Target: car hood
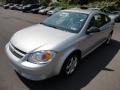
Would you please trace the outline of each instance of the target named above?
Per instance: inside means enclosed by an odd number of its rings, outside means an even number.
[[[66,32],[61,30],[57,30],[57,29],[45,26],[41,24],[37,24],[39,25],[35,25],[24,29],[19,31],[14,34],[10,41],[15,47],[27,53],[28,53],[42,47],[46,45],[49,47],[49,44],[51,47],[51,44],[58,45],[64,41],[75,35],[74,33]]]

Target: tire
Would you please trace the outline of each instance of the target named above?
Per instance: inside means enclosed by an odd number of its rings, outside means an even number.
[[[113,30],[108,36],[108,37],[105,43],[107,45],[109,45],[113,34]]]
[[[77,68],[78,64],[80,60],[80,55],[77,54],[79,53],[74,53],[70,55],[65,61],[61,70],[60,76],[61,74],[62,77],[66,77],[72,75]]]

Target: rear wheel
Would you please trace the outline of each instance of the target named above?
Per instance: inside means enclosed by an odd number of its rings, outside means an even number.
[[[63,77],[71,75],[76,69],[78,65],[79,59],[80,61],[80,56],[75,53],[74,53],[70,55],[65,61],[62,68],[61,73],[61,74]]]
[[[107,45],[109,45],[113,34],[113,30],[109,35],[105,43]]]

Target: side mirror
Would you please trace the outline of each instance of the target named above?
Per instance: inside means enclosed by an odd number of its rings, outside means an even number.
[[[120,23],[120,16],[116,18],[115,17],[115,22],[118,23]]]
[[[93,33],[100,32],[100,29],[96,27],[92,27],[90,28],[85,32],[88,34]]]

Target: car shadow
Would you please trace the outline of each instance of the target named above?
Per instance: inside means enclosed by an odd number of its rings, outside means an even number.
[[[20,76],[19,76],[22,82],[31,90],[79,90],[86,86],[86,85],[98,75],[100,71],[104,70],[107,71],[112,72],[116,71],[111,68],[106,68],[107,65],[111,62],[113,58],[117,53],[120,48],[120,42],[113,40],[112,40],[109,46],[106,47],[105,45],[100,46],[100,47],[86,57],[82,60],[78,67],[78,70],[71,76],[67,78],[61,78],[57,76],[46,80],[40,81],[31,81],[24,78]]]

